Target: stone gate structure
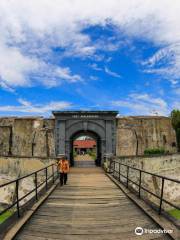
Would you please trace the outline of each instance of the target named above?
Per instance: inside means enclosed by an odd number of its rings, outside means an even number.
[[[115,155],[116,151],[116,117],[118,113],[117,111],[66,111],[62,112],[63,111],[52,112],[55,117],[55,130],[56,154],[66,154],[71,161],[72,166],[73,164],[73,150],[72,146],[74,138],[84,134],[92,135],[91,136],[96,139],[98,147],[98,154],[97,158],[98,162],[97,163],[99,166],[102,158],[105,154],[111,154]]]

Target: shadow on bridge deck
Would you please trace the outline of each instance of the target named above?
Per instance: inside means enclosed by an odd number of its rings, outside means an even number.
[[[101,168],[84,169],[78,168],[72,168],[69,177],[68,185],[62,187],[58,186],[55,190],[38,210],[33,215],[31,218],[15,238],[20,240],[43,240],[47,239],[74,240],[98,240],[151,239],[170,239],[168,236],[160,234],[144,234],[143,236],[139,236],[134,233],[134,231],[137,226],[148,229],[159,229],[159,227],[149,218],[130,200],[124,194],[104,173]]]

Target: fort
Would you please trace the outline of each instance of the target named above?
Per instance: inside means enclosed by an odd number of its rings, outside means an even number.
[[[129,117],[117,116],[118,112],[114,111],[67,111],[61,112],[53,112],[53,118],[33,117],[5,117],[0,118],[0,156],[36,157],[54,157],[58,154],[65,153],[71,158],[72,148],[71,143],[73,139],[80,134],[88,133],[98,140],[99,148],[99,156],[102,160],[104,154],[113,154],[119,156],[131,156],[144,155],[145,149],[152,148],[163,148],[168,153],[174,153],[177,151],[176,146],[176,141],[175,132],[171,124],[171,119],[167,117],[155,116],[137,116]]]
[[[171,155],[177,153],[175,132],[171,124],[171,119],[167,117],[157,116],[133,116],[131,117],[119,116],[117,111],[58,111],[53,113],[52,118],[45,118],[36,116],[32,117],[4,117],[0,118],[0,158],[1,174],[10,175],[14,177],[27,174],[55,161],[58,154],[66,154],[72,166],[74,165],[73,146],[73,142],[80,136],[86,135],[91,137],[96,143],[97,159],[96,164],[102,167],[107,156],[114,156],[126,159],[130,163],[147,170],[152,168],[154,160],[143,157],[145,149],[164,148],[166,155],[159,157],[155,156],[157,165],[156,172],[164,172],[164,169],[169,169],[169,175],[178,169],[178,163],[177,159],[180,155]],[[94,160],[90,165],[94,165]],[[169,154],[169,158],[166,154]]]

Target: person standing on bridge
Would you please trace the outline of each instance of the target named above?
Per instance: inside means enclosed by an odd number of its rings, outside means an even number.
[[[58,162],[58,167],[60,174],[60,184],[62,187],[63,183],[65,186],[67,183],[69,168],[69,163],[66,156],[60,157],[60,160]]]

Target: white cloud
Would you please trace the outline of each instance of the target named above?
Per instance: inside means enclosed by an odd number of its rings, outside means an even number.
[[[178,80],[170,79],[168,80],[170,81],[172,85],[176,85],[178,82]]]
[[[83,80],[81,76],[77,74],[72,74],[72,73],[69,67],[64,67],[56,66],[51,64],[41,63],[41,64],[37,73],[36,71],[32,76],[35,75],[36,81],[43,85],[47,87],[54,87],[59,85],[63,83],[64,82],[72,83],[79,82],[79,81],[83,82]]]
[[[57,77],[58,76],[61,78],[70,82],[73,82],[82,81],[82,77],[81,79],[80,75],[72,75],[70,69],[66,67],[67,68],[62,68],[58,67],[56,70]]]
[[[93,56],[97,58],[96,51],[100,47],[106,51],[114,51],[120,46],[110,42],[109,41],[106,49],[106,45],[92,42],[91,38],[83,30],[90,26],[112,24],[116,27],[116,33],[119,30],[128,36],[149,40],[158,46],[172,46],[180,41],[180,33],[179,29],[180,17],[180,1],[178,0],[161,0],[154,1],[150,0],[134,0],[130,1],[118,0],[88,0],[84,1],[80,0],[52,0],[33,0],[29,1],[19,0],[10,1],[4,0],[0,0],[0,63],[0,83],[9,86],[27,86],[32,84],[32,79],[28,76],[34,73],[33,82],[39,81],[38,75],[42,75],[42,65],[45,64],[52,47],[59,47],[63,49],[63,56],[77,56],[86,57]],[[72,73],[64,69],[56,70],[56,66],[49,65],[52,67],[49,72],[54,74],[51,81],[51,75],[47,75],[44,79],[43,84],[51,86],[58,84],[56,77],[56,71],[61,72],[60,75],[64,75],[64,80],[72,82],[81,80],[80,76]],[[174,53],[174,62],[177,67],[170,66],[167,71],[177,76],[177,70],[179,66],[179,44]],[[149,62],[156,61],[162,60],[161,53],[159,53]],[[159,73],[164,73],[164,69],[156,70]]]
[[[2,81],[0,83],[0,87],[1,87],[9,92],[15,93],[14,92],[16,91],[11,87],[10,87],[5,83]]]
[[[116,78],[122,78],[120,74],[117,73],[112,71],[107,67],[105,67],[105,71],[107,74]]]
[[[130,94],[126,99],[114,101],[112,103],[113,106],[123,108],[125,107],[126,108],[129,110],[130,114],[135,115],[168,115],[170,112],[170,110],[166,102],[161,98],[155,98],[147,94]]]
[[[0,85],[7,90],[12,91],[12,87],[21,86],[25,86],[27,87],[32,85],[36,82],[37,83],[42,84],[48,87],[56,86],[62,83],[62,81],[73,82],[82,81],[81,75],[76,74],[72,74],[70,69],[67,67],[62,67],[46,63],[42,60],[35,57],[27,56],[21,53],[19,49],[14,47],[6,47],[0,44]]]
[[[90,67],[95,70],[97,71],[101,71],[104,70],[95,63],[91,63],[93,64],[89,64],[89,68]]]
[[[37,70],[38,68],[38,62],[35,60],[22,54],[21,53],[17,48],[13,47],[9,47],[5,46],[0,42],[0,78],[1,76],[0,82],[8,86],[24,86],[24,85],[28,86],[30,83],[27,77],[26,78],[26,74]]]
[[[98,71],[103,71],[107,74],[116,78],[122,78],[122,76],[118,73],[111,71],[108,67],[104,67],[104,69],[100,67],[95,63],[91,63],[93,64],[89,64],[89,68],[90,67],[95,70]]]
[[[94,75],[90,76],[90,79],[93,81],[97,81],[98,79],[98,77],[96,76],[92,76]]]
[[[180,96],[180,87],[175,89],[174,88],[174,92],[175,94]],[[180,104],[179,107],[180,109]]]
[[[177,109],[180,110],[180,101],[175,101],[173,104],[173,109]]]
[[[48,103],[44,104],[33,104],[30,102],[24,99],[20,99],[22,98],[18,99],[19,105],[12,105],[0,106],[0,112],[9,113],[24,113],[29,115],[36,114],[44,114],[46,115],[51,113],[51,111],[56,110],[61,110],[69,108],[73,105],[72,104],[68,102],[60,101],[52,101]]]
[[[105,61],[108,63],[112,61],[112,57],[108,57]]]
[[[165,78],[166,78],[170,81],[172,85],[176,85],[179,81],[180,75],[180,70],[179,72],[180,66],[180,42],[178,43],[169,45],[169,46],[163,48],[158,51],[151,57],[147,60],[143,62],[143,64],[146,68],[145,71],[151,73],[155,73],[161,75]]]

